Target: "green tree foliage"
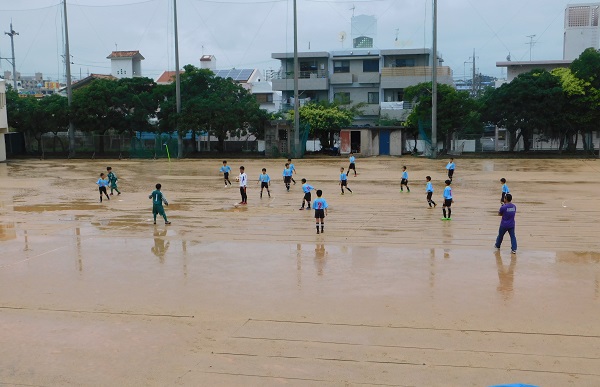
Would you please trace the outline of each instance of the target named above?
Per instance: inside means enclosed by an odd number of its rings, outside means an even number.
[[[592,48],[588,48],[576,59],[573,62],[570,67],[571,71],[575,74],[577,78],[584,80],[590,83],[591,87],[597,90],[600,90],[600,51],[596,50]]]
[[[360,106],[342,107],[336,103],[322,102],[306,104],[299,108],[300,121],[301,125],[308,125],[310,129],[310,135],[319,138],[322,148],[330,148],[333,144],[333,135],[338,132],[343,128],[351,125],[356,115],[360,114]],[[289,111],[289,119],[294,120],[294,111]]]
[[[219,150],[223,150],[226,139],[233,136],[241,137],[251,134],[259,135],[264,129],[264,124],[268,119],[268,114],[260,109],[259,105],[254,96],[248,91],[231,79],[217,78],[211,70],[197,68],[191,65],[184,66],[185,71],[181,76],[181,88],[182,110],[179,116],[176,112],[174,83],[160,89],[165,97],[160,106],[159,118],[161,131],[172,131],[175,127],[182,136],[191,130],[197,132],[206,131],[217,138],[219,142]]]
[[[528,151],[531,147],[530,140],[535,131],[551,133],[559,131],[563,123],[561,115],[565,105],[565,97],[560,78],[544,70],[538,69],[518,76],[511,82],[503,85],[499,88],[485,95],[484,100],[484,118],[496,125],[507,128],[513,138],[512,145],[516,146],[519,138],[523,138],[524,150]],[[518,131],[518,136],[514,137]]]
[[[454,87],[444,84],[438,84],[437,112],[438,134],[444,142],[445,149],[450,149],[450,142],[452,138],[452,134],[459,131],[465,133],[469,133],[473,132],[480,133],[482,129],[482,125],[478,111],[479,106],[478,101],[470,97],[469,93],[465,91],[457,91]],[[418,130],[419,122],[430,122],[432,111],[432,83],[420,83],[420,84],[406,88],[404,95],[407,100],[412,100],[416,103],[415,107],[407,119],[407,126],[414,129],[412,131]]]
[[[34,140],[38,142],[38,149],[42,150],[41,139],[43,134],[51,132],[55,134],[54,141],[54,146],[59,143],[64,151],[66,146],[58,136],[58,132],[66,131],[69,123],[68,106],[66,98],[56,95],[51,96],[39,99],[32,96],[24,97],[20,97],[16,91],[10,90],[7,93],[7,107],[9,126],[25,134],[29,142]]]

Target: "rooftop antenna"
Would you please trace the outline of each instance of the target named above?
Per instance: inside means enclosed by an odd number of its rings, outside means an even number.
[[[530,42],[526,43],[527,44],[531,47],[529,49],[530,53],[530,61],[532,61],[532,52],[533,46],[538,42],[534,42],[533,39],[533,38],[537,36],[535,34],[526,36],[527,37],[530,39]]]
[[[352,18],[354,18],[355,14],[355,8],[356,8],[354,4],[351,9],[350,7],[350,10],[352,10]]]
[[[395,38],[395,42],[398,42],[399,32],[399,28],[397,28],[395,29],[396,33]]]
[[[118,51],[118,46],[116,42],[115,43],[115,51]]]
[[[9,36],[11,40],[12,58],[2,58],[0,59],[5,59],[10,63],[12,64],[13,72],[12,76],[13,78],[13,86],[15,91],[18,91],[17,86],[16,62],[15,60],[14,41],[14,37],[15,35],[19,35],[19,33],[15,31],[14,30],[12,26],[12,22],[11,20],[10,27],[10,32],[5,32],[5,34]]]

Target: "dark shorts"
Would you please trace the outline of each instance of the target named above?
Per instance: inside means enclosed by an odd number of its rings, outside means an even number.
[[[229,172],[224,172],[224,179],[229,179]]]
[[[324,209],[315,209],[315,218],[318,219],[324,219],[325,215],[325,213]]]
[[[450,179],[453,175],[454,171],[454,169],[449,169],[448,172],[448,177],[450,177]]]
[[[355,170],[355,163],[350,163],[348,168],[349,170],[351,169]]]
[[[153,214],[158,214],[163,215],[165,214],[163,206],[161,205],[154,204],[153,207],[153,211],[152,209]]]
[[[308,201],[310,207],[311,197],[311,193],[309,192],[307,193],[305,193],[304,198],[304,200]]]
[[[268,182],[261,182],[261,189],[266,188],[268,189],[269,185]]]
[[[452,203],[452,199],[444,199],[444,203],[443,206],[446,207],[451,207]]]
[[[107,191],[107,190],[105,186],[101,186],[103,187],[99,187],[99,191],[100,195],[103,193],[105,193],[106,195]]]
[[[408,183],[408,179],[401,179],[401,185],[407,185]]]
[[[430,201],[431,201],[433,193],[434,192],[427,192],[427,200]]]
[[[291,178],[293,177],[290,176],[284,176],[284,183],[289,184],[291,182]]]
[[[347,187],[347,180],[341,180],[341,186],[343,186]]]

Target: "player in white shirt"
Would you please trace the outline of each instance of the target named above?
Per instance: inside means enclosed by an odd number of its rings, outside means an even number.
[[[240,173],[238,177],[239,185],[240,189],[241,199],[242,201],[238,204],[246,205],[247,203],[247,195],[246,191],[247,187],[247,175],[246,175],[244,166],[240,166]]]

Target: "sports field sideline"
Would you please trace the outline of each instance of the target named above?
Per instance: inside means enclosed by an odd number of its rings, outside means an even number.
[[[456,160],[452,221],[440,221],[446,159],[382,158],[357,159],[358,177],[348,176],[352,194],[339,195],[339,167],[348,167],[347,158],[294,160],[297,184],[286,193],[281,174],[286,160],[228,160],[234,178],[243,164],[249,177],[248,206],[235,206],[241,199],[235,182],[225,190],[219,171],[221,160],[149,161],[88,160],[16,161],[0,166],[0,384],[51,385],[316,385],[484,386],[517,382],[545,386],[598,386],[600,381],[600,166],[596,160]],[[502,177],[506,178],[517,207],[516,232],[519,244],[518,254],[512,257],[507,235],[500,253],[494,251]],[[324,235],[315,235],[313,211],[298,211],[302,201],[301,178],[322,191],[330,206]],[[96,179],[110,165],[117,175],[121,195],[99,204]],[[153,225],[149,195],[157,182],[171,204],[165,208],[172,225]],[[272,198],[259,198],[258,176],[263,166],[272,179]],[[433,179],[437,209],[427,208],[424,177],[429,174]],[[400,193],[401,166],[408,166],[410,193]]]

